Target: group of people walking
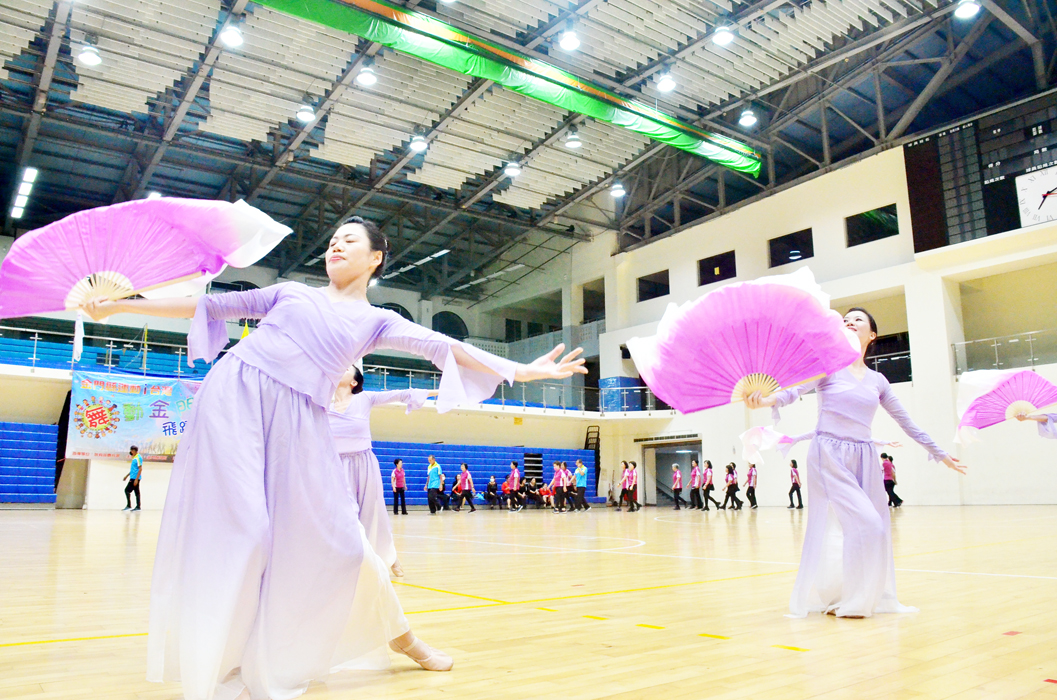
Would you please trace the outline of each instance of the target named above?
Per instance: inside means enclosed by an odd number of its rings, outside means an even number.
[[[690,503],[682,498],[683,482],[681,467],[677,463],[672,465],[672,487],[675,511],[683,508],[708,511],[710,502],[718,509],[726,509],[729,503],[732,510],[740,510],[745,503],[736,495],[740,489],[735,463],[731,462],[726,467],[724,491],[725,497],[722,504],[711,495],[716,488],[713,481],[713,468],[710,460],[704,460],[704,469],[699,465],[698,460],[691,460],[690,485]],[[745,494],[752,509],[757,507],[756,497],[757,471],[754,464],[750,464],[745,482]]]
[[[511,460],[509,476],[500,484],[493,474],[481,495],[490,509],[506,508],[512,512],[520,511],[528,504],[535,503],[537,509],[550,506],[555,513],[591,510],[587,500],[587,466],[579,458],[571,470],[565,461],[554,461],[552,479],[546,483],[537,483],[537,478],[523,479],[517,460]],[[447,492],[445,473],[433,455],[429,455],[426,487],[428,507],[432,515],[449,509],[458,512],[469,505],[469,512],[476,512],[475,499],[478,495],[468,463],[462,463],[451,492]],[[403,468],[403,460],[396,459],[390,478],[393,494],[393,515],[407,514],[405,498],[406,488],[406,474]]]

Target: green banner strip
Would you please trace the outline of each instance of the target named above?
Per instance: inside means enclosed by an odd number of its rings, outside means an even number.
[[[680,149],[709,159],[734,170],[758,176],[761,169],[761,158],[753,149],[733,139],[701,129],[663,113],[637,100],[628,100],[596,84],[582,80],[563,70],[459,30],[434,18],[400,8],[378,0],[255,0],[259,5],[355,35],[467,75],[490,80],[510,90],[564,109],[619,126]]]

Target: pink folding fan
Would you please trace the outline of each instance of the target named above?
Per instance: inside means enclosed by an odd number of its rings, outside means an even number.
[[[959,379],[964,387],[982,387],[986,390],[970,402],[963,412],[958,427],[956,441],[961,442],[971,442],[975,440],[975,433],[980,429],[992,426],[1020,415],[1029,415],[1046,406],[1057,403],[1057,387],[1032,370],[1014,371],[990,371],[965,373]]]
[[[685,414],[741,400],[756,390],[767,396],[781,389],[824,377],[853,363],[860,355],[859,343],[845,331],[841,316],[828,308],[828,297],[822,293],[807,267],[795,273],[728,285],[680,307],[669,306],[654,337],[629,339],[627,345],[644,382],[664,401]]]

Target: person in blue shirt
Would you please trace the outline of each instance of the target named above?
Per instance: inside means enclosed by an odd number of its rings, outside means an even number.
[[[440,495],[442,468],[435,460],[434,455],[428,455],[429,464],[426,488],[427,492],[429,509],[431,514],[435,514],[440,510],[441,506],[439,499]]]
[[[143,459],[138,453],[138,447],[134,445],[130,447],[130,455],[132,458],[129,472],[123,479],[123,481],[129,481],[124,490],[127,506],[122,510],[127,511],[132,510],[137,511],[141,511],[140,479],[141,479]],[[136,506],[133,510],[131,503],[131,495],[134,491],[136,498]]]
[[[575,501],[575,509],[587,511],[592,507],[586,502],[587,474],[587,468],[581,459],[576,459],[576,468],[574,471],[576,492]]]

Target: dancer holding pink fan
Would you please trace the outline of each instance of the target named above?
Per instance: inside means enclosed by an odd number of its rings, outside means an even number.
[[[777,421],[777,410],[812,390],[818,395],[818,424],[808,452],[807,466],[810,488],[809,511],[800,567],[790,603],[792,616],[803,617],[809,612],[824,612],[847,618],[868,617],[875,613],[917,611],[897,602],[890,523],[877,451],[870,430],[878,406],[883,407],[908,435],[929,451],[931,458],[962,474],[965,468],[934,443],[909,417],[885,378],[865,365],[864,355],[877,336],[877,324],[867,311],[857,308],[846,313],[843,323],[860,341],[861,351],[857,361],[829,376],[767,396],[757,390],[745,398],[749,408],[773,407]],[[841,567],[826,566],[826,550],[843,534],[843,554]],[[835,514],[839,528],[828,526],[830,510]]]
[[[389,635],[389,646],[431,670],[448,670],[452,660],[416,638],[396,616],[395,599],[374,602],[395,605],[383,619],[367,621],[354,614],[372,605],[361,589],[370,582],[378,596],[392,589],[385,564],[374,551],[358,519],[358,506],[350,494],[349,476],[331,439],[326,409],[345,369],[374,349],[389,348],[425,356],[443,370],[436,410],[488,399],[502,381],[528,381],[586,373],[576,350],[559,360],[562,345],[529,365],[510,362],[417,325],[366,301],[369,281],[383,272],[390,243],[374,224],[353,216],[337,229],[325,253],[329,287],[315,289],[296,283],[192,299],[113,301],[93,299],[84,308],[95,319],[126,312],[192,319],[188,357],[213,360],[229,341],[225,319],[263,318],[256,331],[242,340],[211,369],[196,397],[193,413],[175,460],[160,531],[152,583],[147,660],[149,681],[180,681],[187,700],[208,700],[216,697],[295,698],[315,679],[360,660]],[[375,629],[388,621],[400,621],[397,629]]]
[[[976,442],[979,430],[1013,419],[1038,422],[1040,436],[1057,439],[1057,414],[1036,413],[1039,409],[1057,403],[1057,386],[1032,370],[984,370],[963,373],[959,378],[959,404],[961,417],[957,432],[956,442]]]

